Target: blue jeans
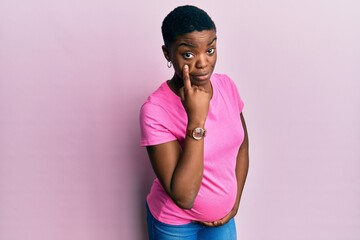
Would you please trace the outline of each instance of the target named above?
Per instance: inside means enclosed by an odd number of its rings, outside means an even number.
[[[198,223],[191,223],[180,225],[172,225],[163,223],[156,220],[150,212],[147,205],[147,220],[148,232],[149,240],[236,240],[236,229],[233,217],[229,222],[222,226],[216,227],[210,227],[202,225]]]

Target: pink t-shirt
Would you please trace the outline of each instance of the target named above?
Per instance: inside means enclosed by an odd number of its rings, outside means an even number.
[[[213,89],[213,94],[210,104],[208,116],[205,125],[207,131],[207,135],[204,139],[204,172],[201,186],[192,209],[186,210],[179,208],[166,193],[158,179],[154,180],[151,190],[147,197],[147,201],[150,211],[156,219],[164,223],[171,224],[184,224],[194,221],[215,221],[225,216],[233,207],[235,202],[237,190],[237,185],[235,169],[237,153],[244,137],[244,133],[240,118],[240,114],[243,108],[243,103],[238,93],[238,91],[234,83],[228,76],[220,74],[213,74],[211,78],[211,82]],[[168,86],[165,81],[155,92],[151,94],[143,105],[140,112],[141,137],[140,146],[155,145],[171,141],[176,140],[183,146],[186,132],[187,120],[187,116],[180,99]]]

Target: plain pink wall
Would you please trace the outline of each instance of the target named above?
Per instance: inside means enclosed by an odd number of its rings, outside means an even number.
[[[0,4],[0,239],[13,240],[33,239],[40,240],[84,239],[88,240],[145,239],[144,226],[144,199],[154,177],[145,152],[139,146],[138,111],[142,102],[159,84],[172,75],[161,52],[161,22],[165,15],[176,6],[189,3],[203,7],[214,19],[218,27],[218,58],[217,72],[227,73],[236,81],[246,105],[245,111],[251,142],[251,167],[239,214],[236,219],[239,239],[256,240],[360,240],[360,47],[360,4],[356,1],[329,1],[323,0],[301,1],[206,1],[118,1],[112,0],[34,1],[2,0]]]

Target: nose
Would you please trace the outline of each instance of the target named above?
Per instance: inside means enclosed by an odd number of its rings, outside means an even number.
[[[208,62],[207,56],[203,54],[199,55],[199,56],[195,64],[195,67],[201,69],[205,68],[207,66]]]

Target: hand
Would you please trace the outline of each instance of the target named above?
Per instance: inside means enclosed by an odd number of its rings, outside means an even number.
[[[237,211],[233,209],[233,210],[230,211],[227,215],[220,219],[212,222],[197,222],[199,223],[206,226],[212,227],[216,227],[221,226],[227,223],[228,222],[236,215]]]
[[[191,84],[189,73],[189,68],[187,64],[183,68],[183,78],[184,86],[180,90],[180,96],[188,116],[188,122],[200,125],[206,124],[205,123],[209,108],[209,104],[211,97],[209,93],[205,91],[203,87],[196,86]]]

